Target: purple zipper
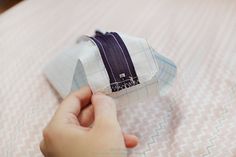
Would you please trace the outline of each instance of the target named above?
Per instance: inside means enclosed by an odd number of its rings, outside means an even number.
[[[120,90],[131,87],[135,85],[139,84],[138,76],[137,75],[132,61],[127,48],[125,44],[121,38],[117,33],[113,32],[108,32],[104,34],[98,31],[96,31],[94,37],[90,38],[95,42],[98,47],[104,64],[109,77],[110,83],[111,88],[112,92],[120,91]]]

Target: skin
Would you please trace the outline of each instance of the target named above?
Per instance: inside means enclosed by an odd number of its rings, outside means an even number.
[[[120,126],[117,120],[116,105],[113,100],[113,99],[107,96],[100,93],[92,94],[92,93],[89,87],[85,87],[80,90],[73,93],[67,97],[65,99],[58,108],[51,120],[43,131],[43,139],[40,144],[40,148],[45,157],[126,157],[127,153],[126,152],[127,148],[131,148],[135,147],[138,143],[138,139],[136,136],[122,133]]]

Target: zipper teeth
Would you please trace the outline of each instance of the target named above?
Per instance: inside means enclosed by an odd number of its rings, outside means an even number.
[[[131,58],[125,45],[123,41],[118,34],[114,32],[103,34],[100,32],[96,32],[96,33],[95,37],[91,37],[91,39],[95,42],[98,47],[104,64],[110,79],[110,84],[112,92],[120,91],[120,90],[131,87],[135,85],[139,84],[138,76],[137,75],[133,64]]]
[[[127,48],[125,45],[125,44],[121,38],[117,33],[113,32],[109,33],[113,35],[113,36],[116,40],[118,44],[118,45],[122,51],[122,52],[124,56],[124,58],[128,66],[129,72],[130,72],[132,76],[137,77],[137,75],[133,64]]]

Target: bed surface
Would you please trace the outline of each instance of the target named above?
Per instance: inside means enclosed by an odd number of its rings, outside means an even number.
[[[45,65],[61,51],[71,46],[81,34],[92,35],[94,30],[98,28],[110,31],[117,31],[146,38],[157,51],[172,59],[178,66],[178,82],[180,88],[176,91],[176,95],[169,99],[152,101],[148,105],[138,104],[133,110],[133,114],[129,114],[130,108],[119,113],[119,119],[124,130],[131,132],[140,137],[140,145],[135,149],[130,151],[129,156],[156,157],[187,157],[191,156],[198,157],[220,157],[224,156],[231,157],[236,156],[236,30],[236,0],[149,0],[109,1],[101,0],[97,1],[75,0],[68,1],[64,0],[32,0],[23,2],[6,12],[0,15],[0,139],[0,157],[42,157],[38,146],[41,139],[41,132],[53,114],[61,99],[54,89],[48,83],[42,72]],[[146,108],[144,113],[142,108]]]

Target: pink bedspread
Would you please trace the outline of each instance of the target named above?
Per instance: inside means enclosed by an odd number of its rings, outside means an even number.
[[[43,67],[58,53],[75,42],[78,36],[82,34],[87,34],[91,35],[96,28],[107,30],[118,31],[137,36],[145,37],[154,48],[177,63],[178,69],[178,78],[176,86],[168,96],[130,106],[123,110],[119,111],[119,118],[122,128],[126,131],[131,132],[140,137],[140,145],[136,148],[129,151],[129,156],[142,157],[192,157],[231,157],[236,156],[236,22],[236,0],[230,0],[143,0],[117,1],[57,0],[32,0],[23,2],[0,16],[0,144],[0,157],[41,157],[38,144],[41,139],[41,131],[49,120],[60,102],[60,98],[46,80],[42,72]]]

